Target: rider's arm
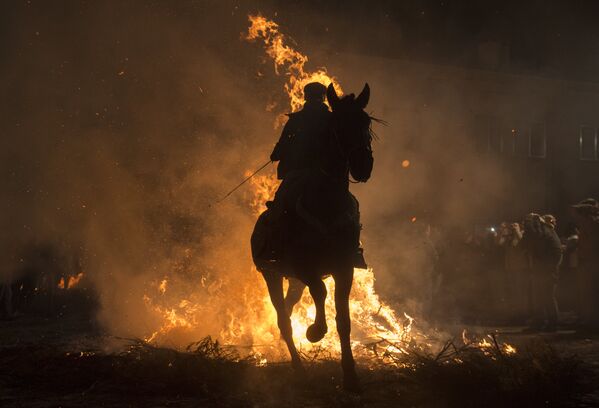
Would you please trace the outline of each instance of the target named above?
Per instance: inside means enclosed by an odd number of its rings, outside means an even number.
[[[291,126],[290,124],[291,120],[286,123],[284,127],[279,140],[275,146],[270,156],[271,161],[280,161],[285,152],[292,136]]]

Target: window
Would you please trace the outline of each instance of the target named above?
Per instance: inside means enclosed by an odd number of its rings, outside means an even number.
[[[580,126],[579,143],[579,154],[580,160],[598,160],[598,148],[597,144],[598,142],[597,129],[593,127],[585,126]]]
[[[536,158],[546,158],[546,140],[545,123],[537,123],[530,126],[529,137],[529,157]]]
[[[474,129],[476,137],[475,136],[476,150],[480,153],[489,153],[495,155],[500,155],[506,158],[526,157],[539,158],[545,158],[547,151],[546,131],[544,122],[540,122],[527,126],[522,126],[521,122],[514,120],[499,120],[493,116],[477,116]]]
[[[512,128],[511,131],[514,137],[515,149],[515,154],[519,157],[527,157],[529,148],[529,141],[527,129],[523,128]]]
[[[501,152],[506,155],[511,156],[516,155],[517,135],[517,130],[514,128],[509,128],[502,131],[502,147]]]

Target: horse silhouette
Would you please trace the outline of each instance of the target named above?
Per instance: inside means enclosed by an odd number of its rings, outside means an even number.
[[[358,182],[367,182],[373,169],[371,118],[364,110],[369,101],[370,91],[367,83],[357,98],[352,94],[340,98],[331,84],[328,88],[326,97],[332,109],[329,125],[319,139],[319,143],[314,154],[315,165],[302,183],[299,194],[292,195],[295,204],[285,212],[284,233],[277,244],[281,250],[276,260],[264,255],[268,232],[269,210],[265,211],[258,219],[252,235],[252,252],[257,269],[262,272],[267,285],[271,301],[276,310],[278,327],[289,351],[294,369],[303,373],[302,362],[293,340],[290,316],[294,306],[300,299],[306,285],[314,301],[316,309],[315,322],[307,328],[306,336],[310,342],[319,342],[328,331],[325,315],[325,301],[327,293],[323,278],[329,275],[333,277],[335,285],[336,324],[341,346],[341,362],[344,388],[353,391],[360,390],[350,343],[351,324],[350,320],[349,297],[353,279],[354,266],[364,263],[361,253],[359,211],[358,202],[349,190],[350,176]],[[290,286],[285,296],[283,287],[283,277],[290,277]]]

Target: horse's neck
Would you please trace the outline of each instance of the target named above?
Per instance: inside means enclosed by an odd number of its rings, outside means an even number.
[[[344,151],[343,147],[340,143],[340,139],[343,135],[338,135],[335,128],[331,125],[328,130],[326,141],[320,158],[321,166],[320,164],[321,169],[330,180],[329,180],[347,188],[349,177],[349,173],[348,158]]]

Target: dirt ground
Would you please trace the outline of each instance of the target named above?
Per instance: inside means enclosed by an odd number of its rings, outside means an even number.
[[[219,356],[207,358],[166,349],[146,348],[138,345],[122,353],[133,341],[108,336],[95,323],[90,311],[83,308],[51,317],[21,315],[11,320],[0,321],[0,406],[5,407],[237,407],[278,407],[282,406],[313,407],[346,406],[363,407],[540,406],[599,406],[599,372],[599,334],[567,328],[554,333],[527,333],[520,327],[469,327],[470,332],[497,332],[500,338],[524,350],[527,344],[542,343],[550,346],[556,363],[535,371],[553,379],[541,378],[520,386],[530,388],[541,382],[551,386],[539,386],[538,390],[510,388],[510,396],[503,401],[501,391],[494,389],[496,378],[506,371],[488,372],[465,371],[437,364],[414,370],[369,370],[360,365],[363,391],[360,395],[345,393],[341,388],[338,362],[325,361],[309,364],[307,377],[300,380],[294,376],[288,364],[277,364],[261,367],[231,361]],[[531,354],[530,360],[522,359],[522,367],[548,364]],[[572,376],[579,377],[576,381],[568,381]],[[556,390],[562,384],[567,390]],[[490,390],[482,390],[488,382]]]

